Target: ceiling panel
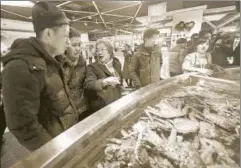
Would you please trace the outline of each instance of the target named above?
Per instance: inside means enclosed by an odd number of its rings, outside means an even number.
[[[133,5],[138,3],[140,2],[134,1],[118,1],[120,2],[116,1],[107,1],[103,3],[103,1],[97,1],[95,2],[98,7],[99,9],[100,7],[100,12],[103,12],[118,8],[126,6]],[[127,9],[129,8],[124,8]]]
[[[127,21],[133,19],[129,17],[130,18],[122,17],[118,17],[112,16],[102,15],[105,21],[112,22],[118,22],[122,20],[123,20]]]
[[[90,17],[90,14],[91,15],[98,15],[96,14],[92,14],[83,13],[68,11],[63,11],[67,14],[65,15],[68,15],[71,20],[77,19]],[[92,17],[93,17],[95,16],[91,16]]]
[[[207,5],[207,7],[208,9],[213,8],[217,8],[221,7],[230,6],[234,5],[234,1],[183,1],[183,8],[188,8],[196,6]]]
[[[74,1],[70,3],[62,7],[62,8],[66,9],[79,10],[91,12],[96,12],[96,11],[92,3],[91,2],[79,1]]]
[[[22,15],[27,17],[31,16],[32,10],[32,8],[24,7],[17,7],[9,6],[1,5],[1,9],[2,9],[12,12]]]
[[[121,15],[134,16],[137,10],[139,5],[135,5],[137,6],[132,6],[124,9],[122,10],[118,10],[110,12],[107,13],[109,14],[114,14]]]
[[[13,14],[8,13],[1,10],[1,18],[9,19],[23,21],[31,21],[31,19],[27,19],[19,16],[17,16]]]
[[[221,19],[219,20],[213,21],[211,22],[215,25],[218,25],[231,18],[233,18],[233,17],[236,13],[235,11],[234,13],[230,13],[225,16]]]
[[[86,17],[94,14],[92,13],[82,13],[81,11],[98,13],[93,5],[92,1],[73,1],[60,7],[63,10],[67,10],[65,12],[68,18],[72,20],[82,18],[76,22],[71,24],[72,26],[77,28],[82,32],[86,32],[95,30],[99,30],[103,35],[103,31],[106,30],[101,20],[99,15],[88,17]],[[216,8],[230,6],[234,5],[234,1],[199,1],[189,1],[167,2],[167,11],[179,9],[184,8],[188,8],[203,5],[207,5],[209,10],[211,8]],[[130,5],[139,3],[137,1],[95,1],[96,4],[101,12],[112,10],[116,8],[121,8]],[[107,24],[107,28],[111,28],[111,27],[115,26],[115,28],[124,28],[122,29],[128,28],[130,23],[132,19],[130,18],[120,17],[107,15],[103,15],[104,20]],[[112,11],[106,14],[130,16],[134,16],[137,10],[139,5],[129,7],[118,10]],[[1,6],[1,9],[3,9],[11,11],[27,17],[31,16],[31,8],[23,7]],[[152,1],[142,1],[142,5],[136,17],[147,16],[148,14],[148,5],[151,5],[163,2],[166,0],[156,0]],[[24,21],[30,21],[30,20],[1,11],[1,18],[5,18]],[[226,12],[228,16],[220,19],[215,22],[212,22],[216,25],[219,24],[236,13],[236,11]],[[132,26],[131,24],[130,28],[141,24],[137,21],[133,19]],[[58,5],[63,3],[67,1],[51,1],[54,5]],[[224,13],[221,10],[218,14]],[[97,25],[96,22],[100,22]]]

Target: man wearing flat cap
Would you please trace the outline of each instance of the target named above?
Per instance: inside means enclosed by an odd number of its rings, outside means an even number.
[[[13,133],[20,143],[31,151],[35,150],[59,134],[77,123],[78,119],[78,116],[69,95],[69,90],[65,82],[63,69],[59,63],[55,60],[55,56],[62,55],[65,51],[69,44],[69,21],[65,14],[57,7],[47,2],[37,2],[32,10],[32,20],[36,37],[31,37],[27,39],[19,39],[15,40],[11,47],[10,53],[5,56],[3,60],[4,68],[2,75],[3,83],[3,95],[4,109],[8,128]]]

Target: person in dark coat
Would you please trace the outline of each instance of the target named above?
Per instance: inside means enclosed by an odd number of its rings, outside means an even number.
[[[189,54],[195,51],[195,48],[193,47],[197,40],[198,40],[199,36],[199,34],[197,33],[193,33],[191,36],[190,42],[189,40],[187,43],[187,48],[185,52],[187,54]]]
[[[89,46],[88,55],[89,63],[92,63],[93,61],[93,59],[95,56],[94,46],[92,45]]]
[[[115,57],[114,56],[113,48],[110,42],[108,41],[103,40],[99,40],[96,44],[96,51],[97,61],[94,63],[90,64],[87,66],[85,83],[84,86],[86,95],[89,101],[90,109],[91,112],[95,112],[98,110],[115,101],[121,97],[121,88],[120,86],[122,82],[122,78],[121,65],[120,61]]]
[[[57,7],[47,2],[42,1],[35,4],[32,10],[32,15],[34,30],[37,36],[26,39],[19,39],[15,40],[11,47],[10,52],[4,57],[3,61],[4,67],[2,75],[3,91],[3,97],[4,109],[6,117],[7,125],[9,129],[21,144],[31,151],[33,151],[52,139],[78,122],[78,115],[75,106],[70,97],[70,91],[67,85],[63,69],[60,63],[56,61],[55,56],[64,54],[69,44],[69,21],[65,14]]]
[[[232,54],[232,55],[234,58],[233,64],[231,65],[236,65],[240,66],[240,41],[237,47],[236,47]]]
[[[70,44],[65,53],[63,56],[59,56],[57,57],[58,61],[60,61],[64,70],[66,82],[70,90],[70,95],[75,105],[77,112],[79,116],[79,120],[81,120],[85,118],[88,113],[87,111],[88,109],[87,101],[84,95],[84,82],[86,74],[86,61],[83,57],[81,53],[81,44],[80,33],[75,29],[71,27],[70,30],[69,36],[70,42]]]
[[[212,60],[213,64],[220,65],[218,66],[224,67],[229,66],[227,58],[231,56],[233,52],[233,48],[234,38],[229,34],[221,34],[220,37],[219,35],[215,41],[215,43],[211,53],[212,57]]]
[[[186,46],[187,40],[185,38],[182,38],[178,39],[175,46],[171,49],[169,59],[169,67],[170,75],[171,77],[179,75],[183,73],[182,69],[182,65],[184,61],[184,59],[186,55],[185,50],[186,52]]]
[[[155,82],[160,81],[160,73],[162,62],[162,57],[160,52],[157,47],[155,47],[156,42],[158,38],[159,32],[157,29],[152,29],[150,28],[145,31],[143,35],[144,43],[145,44],[142,44],[140,49],[136,52],[131,60],[130,71],[131,78],[133,81],[134,86],[137,90],[139,88]]]
[[[1,60],[0,62],[0,73],[1,71],[0,78],[0,137],[1,135],[0,144],[0,153],[1,155],[1,150],[3,143],[4,145],[5,140],[3,136],[7,125],[6,126],[6,121],[4,111],[4,107],[2,99],[3,99],[2,94],[2,74],[1,76],[2,72],[2,65],[3,67]],[[8,51],[6,47],[5,50],[4,48],[2,52],[1,50],[1,54],[0,56],[1,58],[5,56],[6,55]]]
[[[130,77],[130,65],[131,59],[134,54],[134,53],[131,49],[130,45],[126,44],[125,45],[125,49],[123,50],[124,58],[123,74],[123,80],[124,78],[126,82],[128,87],[132,87],[132,81]]]
[[[2,93],[1,95],[2,91],[1,92],[2,88],[2,78],[0,73],[0,137],[1,135],[0,144],[0,155],[1,153],[2,146],[4,142],[4,137],[3,137],[6,127],[6,121],[5,119],[4,108],[2,100]]]

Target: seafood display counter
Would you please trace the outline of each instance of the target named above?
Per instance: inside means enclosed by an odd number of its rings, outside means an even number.
[[[222,73],[221,72],[216,74],[214,77],[216,78],[230,80],[237,81],[235,82],[240,83],[240,67],[232,67],[234,68],[229,68],[225,69],[225,71],[226,72]]]
[[[240,85],[233,81],[185,74],[149,85],[125,96],[95,113],[58,136],[51,141],[32,153],[29,157],[17,163],[13,168],[37,168],[41,167],[48,168],[159,168],[184,167],[188,168],[203,167],[228,167],[232,168],[239,167],[240,148],[239,145],[240,140],[239,133],[240,122],[239,118],[240,108]]]

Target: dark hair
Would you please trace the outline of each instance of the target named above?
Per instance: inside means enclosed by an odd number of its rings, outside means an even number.
[[[89,50],[91,50],[95,48],[93,47],[95,46],[91,45],[89,46]]]
[[[156,29],[150,28],[146,30],[145,30],[143,34],[143,38],[145,41],[146,38],[150,38],[154,35],[158,35],[160,32]]]
[[[202,38],[207,34],[210,33],[212,36],[212,31],[205,30],[201,30],[199,34],[199,37]]]
[[[75,28],[70,27],[69,38],[77,37],[81,37],[80,32],[79,34],[78,30],[74,29]]]
[[[197,46],[201,44],[209,42],[210,41],[206,38],[201,38],[199,39],[195,42],[193,46],[194,50],[196,50]]]
[[[198,33],[194,33],[191,35],[191,39],[196,39],[200,36],[199,35]]]
[[[125,43],[124,46],[130,48],[132,47],[128,44],[126,43]]]
[[[185,38],[181,38],[177,40],[176,43],[176,44],[180,44],[187,43],[187,40]]]

